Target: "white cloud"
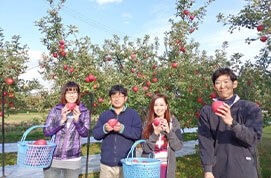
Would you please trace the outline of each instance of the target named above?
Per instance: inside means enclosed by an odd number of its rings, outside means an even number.
[[[123,1],[121,0],[90,0],[92,1],[96,1],[99,5],[103,5],[109,3],[120,3]]]

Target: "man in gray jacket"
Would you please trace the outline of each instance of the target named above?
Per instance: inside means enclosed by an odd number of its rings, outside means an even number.
[[[201,110],[198,122],[199,148],[201,160],[204,170],[204,178],[257,178],[255,154],[256,144],[259,142],[262,134],[262,114],[260,108],[254,103],[250,101],[241,100],[237,94],[234,94],[234,89],[238,86],[237,77],[230,68],[220,68],[214,72],[212,77],[213,87],[219,96],[216,100],[224,101],[224,105],[219,108],[216,113],[212,111],[212,107],[211,104],[204,107]]]

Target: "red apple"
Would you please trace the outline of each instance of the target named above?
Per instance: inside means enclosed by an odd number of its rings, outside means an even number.
[[[136,58],[136,55],[132,54],[131,57],[132,59]]]
[[[88,84],[90,81],[89,77],[86,77],[85,80]]]
[[[202,99],[201,98],[198,98],[197,102],[200,102],[198,103],[202,102]]]
[[[186,51],[184,48],[180,48],[180,52],[181,50],[184,54]]]
[[[148,89],[148,87],[144,86],[143,88],[146,92]]]
[[[58,42],[62,45],[66,44],[65,43],[65,42],[61,40],[61,41]]]
[[[46,140],[42,139],[36,141],[32,144],[35,145],[47,145],[47,144]]]
[[[12,85],[14,82],[14,80],[10,78],[7,78],[6,81],[7,84]]]
[[[177,67],[177,63],[173,63],[172,66],[172,68],[176,68]]]
[[[66,70],[68,67],[69,66],[65,65],[62,67]]]
[[[2,112],[0,112],[0,118],[2,116]]]
[[[61,45],[60,48],[63,49],[66,47],[63,45]]]
[[[76,106],[76,103],[67,103],[66,105],[69,110],[73,111]]]
[[[264,42],[268,39],[266,38],[268,37],[264,36],[259,39],[263,42]]]
[[[264,29],[263,25],[259,25],[258,27],[257,25],[257,30],[260,31],[262,31]]]
[[[207,87],[209,85],[206,83],[204,83],[204,86]]]
[[[181,42],[178,40],[176,40],[176,43],[179,44]]]
[[[95,88],[93,89],[95,89],[99,88],[98,87],[97,83],[96,85],[95,83],[93,87]]]
[[[209,96],[212,98],[216,98],[216,94],[214,93]]]
[[[153,78],[152,80],[155,84],[158,80],[157,78]]]
[[[57,58],[58,54],[57,56],[57,53],[53,53],[53,57],[56,58]]]
[[[156,126],[160,125],[161,119],[159,118],[155,118],[153,122],[155,126]]]
[[[190,16],[190,19],[193,20],[194,18],[194,16]]]
[[[251,82],[249,81],[247,83],[249,87],[251,84]]]
[[[142,161],[142,163],[150,163],[147,161]]]
[[[134,73],[135,71],[135,69],[131,69],[131,72]]]
[[[134,93],[135,92],[139,91],[138,90],[138,89],[135,85],[133,88]]]
[[[156,66],[154,65],[151,67],[154,69],[156,69]]]
[[[138,73],[138,77],[142,77],[142,74],[140,73]]]
[[[103,102],[103,98],[99,98],[98,101],[99,102]]]
[[[184,10],[184,14],[187,15],[189,14],[189,10]]]
[[[9,93],[5,92],[3,94],[4,96],[8,96],[6,95]]]
[[[148,56],[146,54],[145,59],[148,59]]]
[[[40,66],[43,68],[46,66],[43,64]]]
[[[117,125],[118,121],[118,120],[111,118],[113,119],[110,119],[107,123],[113,128]]]
[[[55,76],[55,74],[51,74],[52,78],[53,80]]]
[[[195,28],[191,28],[190,31],[191,33],[194,32]]]
[[[94,102],[93,107],[97,107],[97,104],[95,103]]]
[[[214,101],[212,104],[212,108],[213,112],[215,112],[219,113],[219,111],[216,111],[225,104],[224,103],[223,101]]]
[[[72,68],[70,68],[69,71],[72,72],[75,70]]]
[[[66,52],[62,51],[61,54],[62,56],[66,56]]]
[[[94,75],[90,74],[88,77],[90,81],[94,81],[95,78]]]
[[[150,97],[151,97],[151,93],[147,93],[146,95]]]
[[[132,159],[132,162],[139,163],[139,161],[134,159],[133,161]]]
[[[148,86],[152,83],[149,81],[147,81],[146,84]]]
[[[111,61],[111,58],[109,57],[106,59],[109,61]]]

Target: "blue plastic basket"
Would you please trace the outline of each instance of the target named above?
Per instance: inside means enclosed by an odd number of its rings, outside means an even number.
[[[30,168],[44,168],[49,167],[51,163],[54,150],[56,146],[54,142],[54,136],[52,137],[50,141],[46,141],[48,145],[34,145],[32,144],[36,141],[25,141],[25,139],[28,133],[32,130],[36,128],[43,127],[48,127],[44,125],[35,125],[37,126],[33,126],[26,130],[22,137],[21,141],[17,142],[18,149],[17,160],[17,164],[19,167]]]
[[[133,157],[133,153],[136,146],[138,144],[142,142],[147,142],[144,140],[140,140],[136,142],[135,142],[131,148],[127,156],[127,158],[123,159],[121,159],[121,164],[122,162],[123,168],[124,178],[160,178],[160,169],[161,161],[154,158],[151,158]],[[132,157],[128,158],[130,154],[131,153],[132,153]]]

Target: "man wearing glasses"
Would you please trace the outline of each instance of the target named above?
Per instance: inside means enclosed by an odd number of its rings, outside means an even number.
[[[96,125],[93,129],[93,135],[95,139],[100,140],[102,139],[101,151],[100,178],[122,178],[123,176],[122,165],[120,160],[126,157],[130,149],[136,140],[138,140],[141,138],[142,128],[142,122],[140,117],[136,111],[127,107],[126,103],[125,103],[128,97],[127,93],[127,89],[120,85],[115,85],[110,88],[109,95],[112,104],[110,109],[103,112],[100,116]]]

